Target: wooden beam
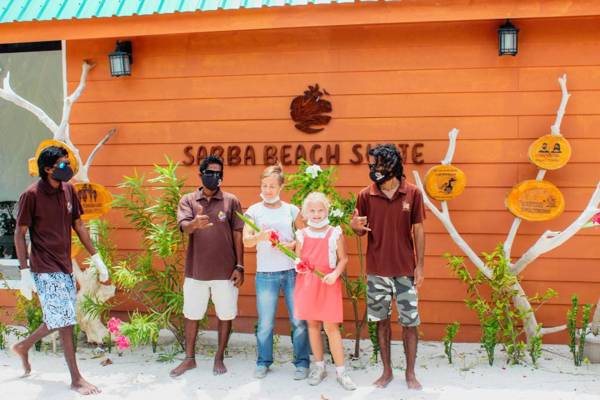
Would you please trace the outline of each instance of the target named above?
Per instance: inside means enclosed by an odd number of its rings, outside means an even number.
[[[2,43],[11,43],[47,40],[67,40],[176,34],[198,32],[239,31],[307,27],[366,25],[504,19],[575,17],[600,15],[600,2],[593,0],[580,0],[576,2],[564,0],[482,0],[475,2],[463,0],[447,0],[442,2],[434,0],[407,0],[399,2],[381,2],[276,7],[256,9],[225,10],[142,16],[41,21],[0,24],[0,36]]]

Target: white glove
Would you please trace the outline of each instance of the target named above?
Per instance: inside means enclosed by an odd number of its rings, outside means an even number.
[[[28,267],[20,270],[21,273],[20,292],[27,300],[32,300],[32,292],[36,290],[31,273],[31,271]]]
[[[99,253],[95,253],[91,258],[91,260],[98,272],[98,277],[100,282],[105,282],[107,281],[109,277],[108,270]]]

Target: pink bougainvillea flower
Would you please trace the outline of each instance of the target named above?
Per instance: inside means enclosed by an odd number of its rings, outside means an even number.
[[[107,325],[108,331],[112,334],[119,334],[120,332],[120,326],[122,322],[120,319],[113,317],[108,321]]]
[[[600,212],[596,214],[595,214],[592,218],[591,222],[595,224],[599,224],[600,226]]]
[[[116,336],[115,343],[117,344],[117,348],[120,350],[128,350],[131,344],[129,339],[125,336],[118,336],[117,338]]]
[[[270,235],[269,239],[271,243],[272,247],[277,247],[277,245],[280,241],[279,235],[277,231],[272,231]]]

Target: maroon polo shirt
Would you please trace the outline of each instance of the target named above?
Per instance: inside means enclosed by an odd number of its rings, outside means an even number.
[[[200,212],[199,206],[203,207],[202,214],[208,215],[209,221],[214,225],[201,230],[197,230],[190,234],[186,256],[185,271],[185,277],[204,281],[213,280],[229,280],[237,263],[233,238],[233,231],[239,231],[243,229],[244,223],[235,213],[236,211],[242,213],[241,205],[237,197],[232,194],[220,190],[210,198],[206,197],[201,189],[185,195],[180,199],[177,215],[179,227],[183,222],[193,220]]]
[[[357,207],[359,215],[367,217],[368,225],[371,230],[368,234],[367,267],[367,274],[387,277],[408,276],[414,276],[414,271],[416,264],[412,229],[413,225],[423,222],[425,217],[423,199],[422,195],[416,186],[403,179],[391,200],[373,183],[358,194]]]
[[[83,210],[74,188],[70,183],[63,183],[57,188],[53,188],[47,181],[40,179],[39,181],[30,185],[20,197],[18,205],[17,226],[28,226],[31,241],[30,262],[31,271],[37,273],[51,273],[55,272],[72,273],[71,254],[71,231],[76,220],[83,214]]]

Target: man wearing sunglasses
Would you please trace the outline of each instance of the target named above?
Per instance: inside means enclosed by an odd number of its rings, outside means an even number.
[[[232,194],[223,191],[219,188],[223,180],[223,161],[218,157],[211,155],[202,161],[199,170],[203,187],[182,197],[178,209],[178,223],[182,232],[189,235],[185,266],[185,279],[183,287],[184,304],[186,357],[180,365],[171,371],[171,377],[178,377],[187,371],[196,367],[195,354],[195,347],[198,330],[198,321],[203,319],[210,299],[214,305],[218,321],[218,348],[214,359],[213,374],[218,375],[228,372],[223,361],[233,321],[237,315],[238,290],[244,279],[242,230],[245,223],[235,214],[243,212],[239,200]]]
[[[378,145],[369,151],[369,176],[373,183],[361,191],[357,199],[357,209],[350,225],[358,235],[368,234],[367,267],[367,308],[369,321],[377,321],[378,339],[384,371],[381,377],[375,382],[376,386],[382,388],[387,386],[393,378],[391,363],[391,325],[390,321],[392,302],[395,297],[401,328],[406,361],[405,377],[408,388],[420,390],[421,386],[415,375],[415,368],[418,338],[417,328],[420,323],[418,308],[417,290],[424,280],[425,235],[423,226],[424,214],[423,198],[416,186],[407,182],[403,174],[402,158],[394,144]]]
[[[99,275],[99,280],[103,282],[108,280],[108,270],[91,242],[89,234],[80,217],[83,211],[74,187],[68,181],[74,176],[65,148],[50,146],[41,151],[37,161],[40,180],[29,187],[20,197],[15,234],[15,244],[21,271],[21,294],[28,299],[32,300],[32,291],[37,291],[43,314],[43,324],[27,338],[13,346],[12,350],[21,358],[26,377],[30,374],[31,368],[28,358],[28,351],[35,343],[54,331],[58,330],[62,341],[64,354],[71,376],[71,388],[84,395],[100,393],[100,389],[86,381],[81,375],[77,366],[74,346],[73,327],[76,323],[76,285],[72,275],[71,254],[71,229],[75,231],[86,250],[92,255],[91,259]],[[26,242],[26,235],[29,230],[32,251],[28,254]]]

